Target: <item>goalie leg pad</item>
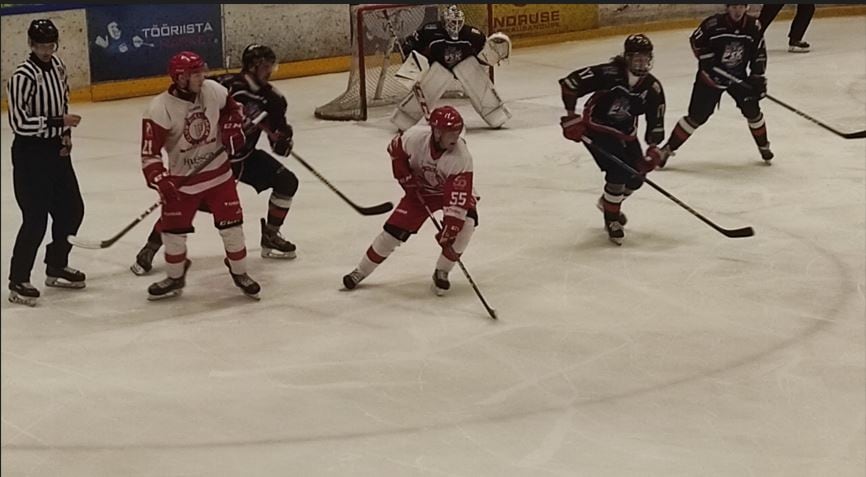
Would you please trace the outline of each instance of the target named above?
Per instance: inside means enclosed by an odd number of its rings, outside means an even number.
[[[450,71],[438,63],[434,63],[423,75],[419,83],[430,111],[434,108],[434,103],[440,99],[452,82],[454,77]],[[398,105],[390,120],[400,131],[406,131],[417,123],[424,115],[420,102],[412,90]]]
[[[485,70],[475,57],[468,57],[453,68],[453,72],[462,85],[465,93],[475,109],[490,127],[499,129],[512,115],[496,91]]]

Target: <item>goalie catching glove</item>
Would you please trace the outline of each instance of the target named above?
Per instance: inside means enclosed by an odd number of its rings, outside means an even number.
[[[497,32],[492,34],[487,38],[484,46],[477,56],[480,61],[491,66],[498,66],[502,60],[509,59],[512,47],[511,39],[505,33]]]

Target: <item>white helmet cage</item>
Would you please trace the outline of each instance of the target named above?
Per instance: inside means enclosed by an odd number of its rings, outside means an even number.
[[[457,5],[452,5],[448,7],[443,16],[445,28],[451,38],[455,41],[459,36],[459,31],[463,28],[465,21],[465,16],[464,14]]]

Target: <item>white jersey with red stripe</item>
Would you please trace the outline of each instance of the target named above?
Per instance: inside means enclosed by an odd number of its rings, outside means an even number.
[[[473,160],[464,138],[460,137],[452,151],[437,152],[433,146],[433,131],[428,127],[417,127],[406,131],[402,136],[402,146],[409,159],[409,166],[413,176],[417,179],[422,195],[443,195],[444,213],[464,218],[467,211],[474,208],[477,196],[473,184]]]
[[[226,107],[236,105],[228,96],[227,89],[215,81],[207,79],[203,82],[200,93],[196,95],[194,101],[188,101],[177,96],[168,90],[153,98],[143,118],[141,153],[142,167],[146,178],[153,177],[153,170],[163,170],[179,184],[181,180],[185,181],[178,189],[185,194],[199,194],[233,178],[227,154],[223,152],[194,176],[184,179],[200,163],[207,160],[221,148],[219,117]],[[168,156],[167,164],[163,163],[162,152],[163,148]]]

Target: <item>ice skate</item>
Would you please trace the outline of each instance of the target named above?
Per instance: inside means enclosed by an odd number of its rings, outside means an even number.
[[[140,276],[147,275],[152,269],[153,261],[157,252],[161,246],[161,244],[148,242],[137,254],[135,263],[129,267],[130,269],[135,275]]]
[[[621,246],[625,236],[624,229],[622,225],[619,221],[610,221],[606,223],[606,229],[608,233],[609,240],[619,246]]]
[[[351,272],[343,277],[342,279],[345,289],[351,290],[357,287],[357,285],[366,277],[361,271],[356,268]]]
[[[260,300],[259,293],[261,289],[260,285],[246,273],[240,274],[234,274],[231,270],[230,264],[228,258],[224,258],[224,263],[228,268],[235,285],[242,290],[245,295],[256,300]]]
[[[69,267],[57,268],[59,267],[46,266],[46,273],[45,286],[74,289],[80,289],[85,287],[86,275],[80,271]]]
[[[153,301],[180,296],[182,293],[185,286],[185,276],[191,264],[190,260],[186,258],[184,265],[184,270],[183,275],[179,278],[174,278],[168,277],[158,282],[153,283],[148,289],[148,300]]]
[[[794,53],[805,53],[810,51],[810,45],[808,42],[802,41],[795,41],[789,42],[789,46],[788,51]]]
[[[31,307],[35,306],[40,295],[40,291],[28,282],[14,283],[10,282],[9,287],[10,293],[8,299],[10,303],[26,305]]]
[[[265,258],[292,259],[296,258],[296,246],[292,243],[284,239],[279,232],[278,227],[267,223],[265,219],[261,219],[261,256]]]
[[[770,149],[768,144],[765,146],[759,146],[759,151],[763,160],[765,161],[765,163],[769,165],[771,160],[775,157],[773,153]]]
[[[627,218],[625,214],[621,212],[620,212],[618,217],[617,220],[620,224],[620,225],[625,226],[627,222]],[[597,206],[598,210],[604,213],[604,209],[602,199],[603,201],[602,197],[600,197],[597,202]]]
[[[448,272],[440,269],[435,270],[432,278],[433,280],[433,289],[434,293],[438,296],[442,296],[446,294],[450,289],[450,282],[448,278]]]

